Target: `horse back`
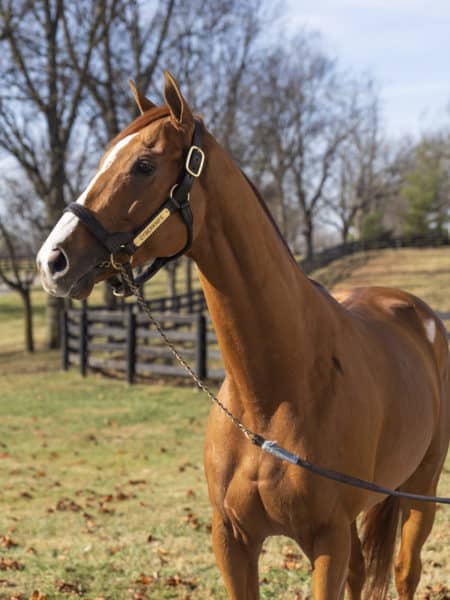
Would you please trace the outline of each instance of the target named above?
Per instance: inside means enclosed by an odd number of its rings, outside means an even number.
[[[391,326],[396,333],[401,332],[426,351],[431,351],[441,378],[447,377],[449,358],[447,331],[441,320],[428,304],[416,296],[400,289],[374,286],[358,288],[348,291],[338,292],[335,296],[336,300],[356,319],[361,319],[369,326],[376,328],[382,325]]]

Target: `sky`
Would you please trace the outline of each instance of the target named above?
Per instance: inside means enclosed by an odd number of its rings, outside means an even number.
[[[445,122],[450,123],[450,0],[332,0],[287,0],[288,16],[286,25],[293,31],[303,27],[322,33],[325,48],[339,59],[341,65],[362,73],[369,72],[378,83],[386,130],[393,138],[408,134],[417,136],[426,129],[437,128]]]

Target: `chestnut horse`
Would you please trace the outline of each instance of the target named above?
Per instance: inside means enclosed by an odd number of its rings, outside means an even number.
[[[434,495],[447,450],[450,428],[448,351],[447,334],[439,319],[423,301],[401,290],[378,287],[357,289],[338,301],[301,272],[256,192],[228,154],[201,124],[206,165],[193,185],[190,200],[193,216],[193,242],[189,254],[195,260],[219,341],[226,372],[219,398],[247,427],[312,462],[395,489]],[[412,600],[421,575],[420,551],[431,530],[436,505],[383,496],[330,481],[283,462],[252,445],[215,405],[208,420],[205,447],[205,468],[213,514],[213,548],[231,600],[255,600],[259,598],[258,559],[265,538],[282,534],[296,541],[312,563],[314,599],[331,600],[361,598],[365,582],[370,598],[380,599],[386,596],[398,523],[401,516],[401,544],[395,564],[395,582],[401,600]],[[133,92],[142,114],[111,143],[93,180],[77,202],[89,209],[106,231],[132,232],[139,228],[168,196],[184,166],[194,131],[194,117],[171,74],[165,73],[165,106],[157,108],[134,88]],[[76,215],[66,212],[58,222],[37,255],[43,287],[52,295],[87,298],[95,282],[111,277],[114,272],[107,264],[108,252]],[[186,226],[179,213],[171,214],[137,250],[131,261],[135,267],[157,256],[171,256],[186,246]],[[362,527],[357,526],[357,516],[364,515]]]

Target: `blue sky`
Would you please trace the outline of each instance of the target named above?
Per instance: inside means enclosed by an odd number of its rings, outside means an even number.
[[[292,30],[303,27],[322,33],[325,48],[338,57],[342,65],[361,72],[370,72],[379,84],[386,130],[393,136],[408,134],[418,135],[422,130],[439,127],[445,122],[450,122],[450,103],[450,0],[322,0],[286,0],[289,14],[288,25]]]

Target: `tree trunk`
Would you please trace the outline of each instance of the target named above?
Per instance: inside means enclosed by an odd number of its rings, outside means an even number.
[[[30,353],[34,352],[33,324],[32,306],[30,288],[25,288],[20,291],[21,298],[23,300],[25,312],[24,317],[24,323],[25,327],[24,331],[25,335],[25,345],[26,351]]]
[[[308,265],[312,265],[313,260],[314,256],[313,231],[314,226],[311,218],[306,215],[305,222],[303,232],[303,236],[305,241],[306,251],[306,260]]]
[[[350,222],[343,221],[341,229],[341,240],[343,244],[347,244],[349,235],[350,227]]]
[[[46,322],[47,320],[47,347],[50,349],[55,349],[60,347],[60,314],[64,307],[64,300],[61,298],[57,298],[52,296],[48,296],[47,303]]]

